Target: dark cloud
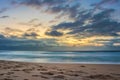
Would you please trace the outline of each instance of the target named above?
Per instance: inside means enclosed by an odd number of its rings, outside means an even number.
[[[69,18],[76,19],[77,15],[79,14],[79,10],[81,6],[80,7],[80,3],[77,3],[73,5],[67,4],[59,5],[50,7],[44,12],[54,14],[59,13],[59,14],[56,18],[56,19],[60,18],[64,16],[68,16]]]
[[[71,47],[61,46],[58,42],[57,44],[57,40],[53,38],[49,39],[46,38],[37,40],[23,39],[17,39],[3,38],[5,39],[0,39],[0,50],[22,50],[23,52],[23,50],[27,51],[25,50],[30,51],[38,50],[51,51],[77,51],[84,50],[82,51],[86,50],[84,51],[89,50],[87,51],[92,50],[93,52],[93,48],[95,50],[109,50],[107,51],[112,50],[110,51],[115,50],[119,50],[120,48],[119,46],[115,46],[101,47]]]
[[[106,10],[105,10],[99,13],[94,15],[93,18],[95,20],[99,19],[98,20],[100,21],[104,19],[110,19],[111,15],[112,14],[116,11],[113,9],[108,9]]]
[[[14,2],[16,4],[20,3],[18,4],[25,5],[33,7],[39,8],[45,5],[47,6],[51,6],[57,4],[59,4],[65,2],[65,0],[20,0],[22,1]]]
[[[52,27],[53,28],[52,30],[66,29],[70,29],[72,31],[68,33],[66,34],[74,34],[83,35],[84,37],[97,35],[101,35],[114,36],[119,36],[119,35],[115,33],[120,32],[120,23],[119,23],[116,21],[111,19],[111,15],[109,14],[111,14],[115,11],[112,9],[107,9],[109,10],[105,10],[99,13],[98,13],[91,17],[91,12],[87,13],[83,15],[82,15],[81,19],[77,20],[74,22],[64,22],[59,24]],[[84,22],[86,22],[87,20],[88,22],[91,21],[89,24]]]
[[[55,25],[53,26],[53,30],[60,29],[73,29],[74,30],[75,29],[79,30],[78,29],[83,26],[84,22],[85,21],[90,19],[92,14],[92,12],[87,10],[83,10],[79,12],[79,16],[77,18],[74,22],[63,22],[57,25]]]
[[[43,9],[46,9],[43,11],[47,13],[54,14],[59,13],[59,17],[62,17],[68,15],[68,17],[73,18],[74,19],[78,14],[80,7],[80,0],[73,1],[69,0],[19,0],[21,1],[13,2],[20,5],[23,5],[28,6],[39,9],[43,7],[47,7]],[[73,4],[70,4],[71,3]]]
[[[81,17],[81,13],[83,9],[81,6],[81,5],[80,1],[82,0],[74,0],[76,1],[72,0],[21,0],[19,1],[15,0],[18,2],[13,2],[20,5],[22,5],[29,6],[35,8],[36,8],[40,10],[42,10],[39,8],[43,8],[44,6],[44,10],[41,11],[51,14],[58,14],[56,17],[56,19],[58,19],[62,17],[67,16],[72,19],[76,19],[75,20],[80,18]],[[91,9],[92,14],[91,12],[92,15],[95,10],[96,12],[96,9],[105,10],[107,10],[103,8],[102,5],[107,3],[111,4],[116,3],[120,3],[120,1],[118,0],[101,0],[100,2],[93,4],[92,3],[93,9]]]
[[[65,7],[58,5],[57,6],[53,6],[48,8],[45,12],[50,13],[59,13],[63,11],[66,7],[64,6]]]
[[[34,32],[38,32],[40,31],[36,28],[30,28],[25,31],[29,33]]]
[[[63,35],[63,33],[61,32],[55,31],[52,31],[44,33],[49,36],[53,36],[58,37]]]
[[[1,10],[0,8],[0,13],[2,13],[8,10],[8,8],[2,8]]]
[[[30,33],[25,33],[24,32],[23,37],[27,38],[28,37],[35,38],[40,35],[36,34],[38,33],[32,32]]]
[[[15,32],[21,32],[19,33],[24,32],[22,30],[10,28],[11,27],[6,27],[4,30],[4,32],[10,34],[8,33]]]
[[[3,34],[0,34],[0,39],[1,39],[5,38]]]
[[[13,38],[16,39],[14,38],[23,39],[27,39],[28,38],[33,39],[39,37],[37,36],[41,36],[36,32],[39,32],[39,30],[35,28],[30,28],[25,31],[19,30],[20,29],[15,29],[7,27],[6,27],[3,32],[3,34],[9,37],[9,38]]]
[[[46,38],[37,40],[25,39],[11,38],[4,38],[0,39],[0,50],[33,50],[31,51],[36,50],[48,50],[52,47],[55,47],[60,45],[56,42],[58,40],[51,38],[53,39],[48,39]]]
[[[115,3],[119,3],[120,1],[118,0],[102,0],[99,2],[91,5],[94,6],[94,10],[99,9],[106,9],[102,7],[102,6],[106,4],[110,4],[110,5]]]
[[[37,8],[41,6],[41,1],[43,0],[23,0],[18,3],[20,4],[30,6],[34,7],[38,7]]]
[[[100,43],[101,44],[105,44],[103,45],[108,47],[109,45],[109,47],[114,46],[114,43],[120,43],[120,38],[119,37],[115,37],[115,35],[113,38],[103,39],[105,38],[101,39],[99,38],[98,40],[96,37],[96,40],[90,42],[94,43],[95,42],[99,44]]]
[[[79,3],[77,3],[73,5],[71,7],[71,4],[68,8],[67,10],[66,8],[67,14],[69,14],[69,17],[75,19],[79,16],[82,9],[81,8],[81,4]]]
[[[9,16],[1,16],[0,18],[4,19],[5,18],[9,18]]]
[[[66,1],[64,0],[42,0],[40,1],[44,4],[46,4],[50,6],[51,5],[55,5],[56,3],[56,5],[59,4],[64,3]]]
[[[72,29],[79,26],[81,23],[82,22],[76,21],[74,22],[64,22],[57,25],[53,26],[53,30],[60,29]]]

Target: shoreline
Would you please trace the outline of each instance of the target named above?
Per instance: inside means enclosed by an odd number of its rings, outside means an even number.
[[[76,51],[59,51],[47,50],[8,50],[10,49],[6,50],[7,49],[3,50],[5,49],[1,50],[0,51],[36,51],[49,52],[120,52],[120,50],[87,50],[89,51],[84,50],[78,51],[80,50]]]
[[[34,62],[26,61],[22,61],[8,60],[0,60],[1,61],[15,62],[24,63],[30,63],[43,64],[79,64],[77,65],[82,64],[90,64],[95,65],[93,64],[98,65],[120,65],[120,62],[115,62],[117,63],[111,62]]]
[[[40,63],[26,62],[22,62],[10,61],[0,60],[0,80],[119,80],[120,78],[120,65],[116,64],[67,64],[51,63]]]

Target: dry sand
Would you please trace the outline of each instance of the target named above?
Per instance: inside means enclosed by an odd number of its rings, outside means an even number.
[[[106,64],[108,65],[98,64],[55,64],[45,63],[47,64],[42,63],[38,64],[40,63],[30,63],[20,62],[4,61],[0,61],[0,80],[120,80],[120,65],[110,65]]]

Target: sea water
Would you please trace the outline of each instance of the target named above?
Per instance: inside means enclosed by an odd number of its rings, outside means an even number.
[[[90,64],[88,63],[93,64],[120,64],[120,52],[109,52],[99,51],[101,52],[95,51],[97,52],[93,51],[84,51],[80,52],[82,51],[72,52],[58,52],[42,51],[0,51],[0,60],[14,61],[27,62],[31,62],[46,63],[79,63]]]

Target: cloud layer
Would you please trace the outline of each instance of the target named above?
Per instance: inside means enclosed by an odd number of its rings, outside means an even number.
[[[16,47],[22,49],[21,47],[23,46],[27,49],[37,48],[36,46],[43,49],[43,47],[57,47],[55,46],[62,47],[93,47],[93,50],[95,47],[108,48],[113,48],[120,49],[120,21],[114,18],[116,11],[119,10],[117,5],[120,4],[120,0],[99,0],[95,2],[93,1],[89,1],[92,2],[88,5],[85,4],[87,3],[83,3],[82,4],[83,0],[15,0],[10,3],[15,7],[7,8],[1,8],[0,11],[0,20],[4,22],[1,23],[6,23],[6,22],[10,23],[6,26],[7,25],[5,24],[0,24],[5,26],[0,29],[4,28],[6,29],[1,30],[0,35],[0,47],[4,49],[7,48],[12,48],[12,49]],[[10,12],[8,11],[13,11],[15,13],[14,15]],[[5,14],[2,14],[7,11],[9,12]],[[20,28],[18,26],[23,27],[19,29]],[[12,18],[15,17],[15,19]]]

